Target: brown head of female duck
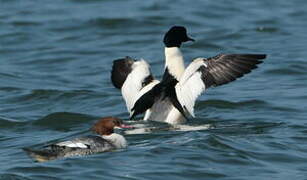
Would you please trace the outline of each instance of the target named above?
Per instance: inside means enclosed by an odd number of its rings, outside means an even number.
[[[121,128],[130,128],[130,126],[124,125],[120,119],[115,117],[106,117],[94,124],[94,125],[92,128],[93,131],[101,136],[105,139],[109,141],[117,148],[125,148],[127,145],[125,138],[121,135],[116,133],[114,133],[114,129]]]

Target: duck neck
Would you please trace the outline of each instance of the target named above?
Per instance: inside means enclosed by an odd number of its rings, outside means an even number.
[[[184,61],[183,56],[179,47],[165,47],[165,71],[169,71],[167,72],[171,75],[178,81],[180,80],[180,78],[184,72],[185,68],[184,65]]]
[[[109,135],[103,135],[102,137],[106,140],[113,144],[116,148],[125,148],[127,145],[127,143],[125,139],[122,135],[115,133],[113,133]]]

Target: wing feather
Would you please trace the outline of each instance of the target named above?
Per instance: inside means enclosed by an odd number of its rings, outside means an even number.
[[[257,68],[257,64],[258,64],[262,63],[262,59],[263,59],[267,56],[263,54],[221,54],[214,57],[204,59],[204,63],[207,65],[207,69],[212,76],[212,84],[207,84],[207,86],[217,86],[221,85],[226,84],[248,73],[253,69]]]
[[[208,58],[197,58],[188,66],[176,87],[175,88],[178,100],[183,107],[187,111],[194,117],[194,107],[196,99],[208,88],[212,86],[217,86],[229,83],[241,77],[245,74],[249,73],[253,69],[257,68],[257,64],[261,64],[263,59],[267,56],[263,54],[221,54],[214,57]]]
[[[146,92],[147,91],[140,91],[146,86],[156,82],[153,77],[151,73],[149,64],[144,60],[142,60],[136,61],[129,57],[124,58],[116,60],[113,62],[113,66],[111,74],[111,79],[114,86],[119,88],[126,103],[127,110],[131,114],[131,110],[134,105],[136,101],[140,96]]]

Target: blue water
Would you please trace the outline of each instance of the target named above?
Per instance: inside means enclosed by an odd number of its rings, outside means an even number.
[[[225,180],[252,179],[307,179],[307,99],[306,90],[307,74],[306,70],[307,44],[307,2],[300,0],[216,1],[205,0],[191,1],[155,1],[65,0],[44,1],[40,0],[0,0],[0,179],[165,179],[221,179]],[[169,129],[167,125],[159,123],[145,123],[141,121],[127,121],[128,114],[120,93],[110,82],[110,72],[113,59],[128,56],[147,59],[156,77],[161,77],[164,65],[163,35],[172,25],[184,25],[196,42],[185,44],[182,49],[187,63],[196,57],[207,57],[222,53],[265,53],[269,56],[260,67],[248,75],[230,84],[208,90],[196,103],[196,118],[189,121],[186,125],[195,127],[209,126],[205,129],[180,131]],[[77,136],[84,134],[98,118],[111,115],[121,118],[133,125],[143,124],[156,130],[145,133],[125,135],[130,144],[128,149],[119,151],[53,161],[45,163],[35,163],[20,149],[24,147],[38,147],[46,143]]]

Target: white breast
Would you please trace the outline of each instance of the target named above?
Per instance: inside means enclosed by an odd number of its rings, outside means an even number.
[[[171,75],[172,75],[179,81],[180,78],[184,72],[185,71],[184,62],[183,56],[179,48],[177,47],[172,47],[170,48],[166,47],[165,50],[165,67],[167,67]]]
[[[126,148],[127,146],[127,142],[123,136],[119,134],[113,133],[110,135],[106,135],[102,136],[103,138],[107,140],[111,143],[117,148],[119,149],[122,148]]]
[[[183,116],[181,114],[172,104],[168,99],[163,99],[160,97],[161,98],[157,100],[149,111],[147,111],[144,119],[146,120],[159,121],[166,122],[170,124],[179,124],[184,122],[185,120]],[[178,47],[169,47],[171,48],[166,47],[165,50],[165,68],[168,68],[169,73],[173,76],[179,81],[185,70],[183,55]]]
[[[185,122],[185,119],[181,114],[172,104],[168,99],[164,99],[160,98],[153,106],[150,110],[150,113],[148,113],[148,116],[146,120],[148,119],[148,120],[164,122],[175,125],[176,124],[180,124]]]

